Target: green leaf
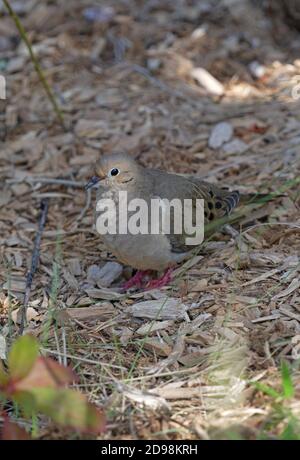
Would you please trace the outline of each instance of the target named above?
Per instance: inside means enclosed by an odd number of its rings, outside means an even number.
[[[79,431],[84,432],[98,434],[104,430],[105,420],[103,412],[87,401],[86,397],[82,394],[76,391],[64,388],[36,388],[32,390],[32,394],[35,398],[36,403],[38,410],[52,418],[52,420],[61,425],[67,427],[71,427]]]
[[[294,386],[292,380],[290,369],[286,361],[283,360],[281,363],[281,374],[282,378],[283,394],[286,399],[292,398],[293,397],[295,393]]]
[[[256,382],[254,382],[254,386],[260,391],[261,391],[267,395],[275,399],[282,398],[282,395],[275,390],[271,387],[262,383]]]
[[[4,379],[6,375],[3,369],[4,385],[2,389],[4,396],[8,395],[20,408],[26,417],[32,417],[40,412],[49,417],[58,424],[65,427],[70,427],[78,431],[97,434],[103,431],[105,426],[105,420],[104,413],[94,405],[88,402],[85,396],[79,392],[68,389],[64,385],[75,381],[76,377],[71,369],[63,367],[51,359],[38,356],[39,348],[36,340],[33,336],[27,335],[18,339],[13,345],[8,357],[8,364],[9,370],[8,379]]]
[[[12,381],[18,381],[22,379],[28,375],[32,368],[38,356],[39,348],[38,344],[36,340],[32,335],[26,335],[19,338],[13,345],[9,354],[8,359],[8,364],[10,377]]]
[[[38,413],[38,410],[36,398],[28,391],[17,391],[11,394],[11,399],[17,404],[20,409],[25,418],[30,418]]]

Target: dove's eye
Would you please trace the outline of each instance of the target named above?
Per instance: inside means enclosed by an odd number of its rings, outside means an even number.
[[[118,168],[113,168],[112,170],[111,168],[110,175],[111,176],[117,176],[120,172]]]

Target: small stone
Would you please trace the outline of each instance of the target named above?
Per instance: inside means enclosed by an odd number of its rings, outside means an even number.
[[[209,147],[213,149],[217,149],[227,142],[229,142],[233,134],[233,128],[231,124],[227,122],[222,122],[215,125],[215,126],[212,130],[208,143]]]
[[[97,265],[92,265],[88,268],[87,275],[87,282],[91,285],[96,285],[99,278],[99,274],[101,270],[101,268]]]
[[[239,154],[244,152],[247,148],[248,147],[247,144],[239,139],[233,139],[233,140],[223,145],[223,151],[228,154]]]
[[[101,287],[109,287],[113,282],[119,278],[122,273],[123,269],[122,265],[116,262],[107,262],[101,269],[99,273],[100,276],[97,282],[97,286],[100,288]]]
[[[104,288],[108,287],[122,274],[123,268],[119,263],[115,262],[108,262],[102,267],[95,265],[93,265],[88,268],[87,279],[88,283],[92,285],[96,285],[100,288]]]
[[[192,32],[191,37],[192,39],[197,40],[204,37],[206,34],[208,29],[208,25],[206,24],[204,24],[198,27]]]
[[[83,15],[86,20],[90,22],[106,23],[112,20],[115,14],[115,10],[112,7],[108,6],[90,6],[92,7],[88,7],[83,10]]]
[[[257,61],[254,61],[249,64],[249,69],[251,74],[254,78],[258,79],[262,78],[265,74],[266,72],[266,68]]]
[[[213,95],[220,96],[224,94],[224,86],[204,68],[193,68],[190,73],[190,74],[201,86],[207,90],[207,92]]]
[[[147,66],[150,71],[154,71],[158,70],[161,66],[161,60],[157,58],[149,58],[147,61]]]

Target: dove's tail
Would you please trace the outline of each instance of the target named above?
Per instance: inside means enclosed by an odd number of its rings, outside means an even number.
[[[223,199],[226,204],[226,208],[225,211],[227,215],[231,213],[234,208],[239,204],[240,199],[240,195],[239,191],[235,190],[235,191],[230,192],[226,195],[224,199]]]
[[[227,193],[225,197],[223,197],[223,203],[225,203],[225,214],[221,217],[205,225],[205,236],[212,234],[226,224],[233,224],[237,222],[242,218],[246,216],[249,211],[245,211],[244,206],[247,205],[257,205],[266,203],[272,201],[277,198],[287,196],[279,193],[273,193],[267,194],[257,193],[241,194],[237,191],[233,191]],[[239,205],[241,205],[241,209],[234,209]]]
[[[274,192],[272,193],[258,193],[240,194],[240,204],[246,205],[249,204],[261,204],[266,203],[270,201],[272,201],[278,198],[286,196],[285,194],[279,193]]]

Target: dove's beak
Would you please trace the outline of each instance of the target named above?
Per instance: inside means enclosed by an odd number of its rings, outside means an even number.
[[[85,186],[85,190],[87,190],[91,188],[96,186],[101,180],[101,178],[97,176],[93,176]]]

